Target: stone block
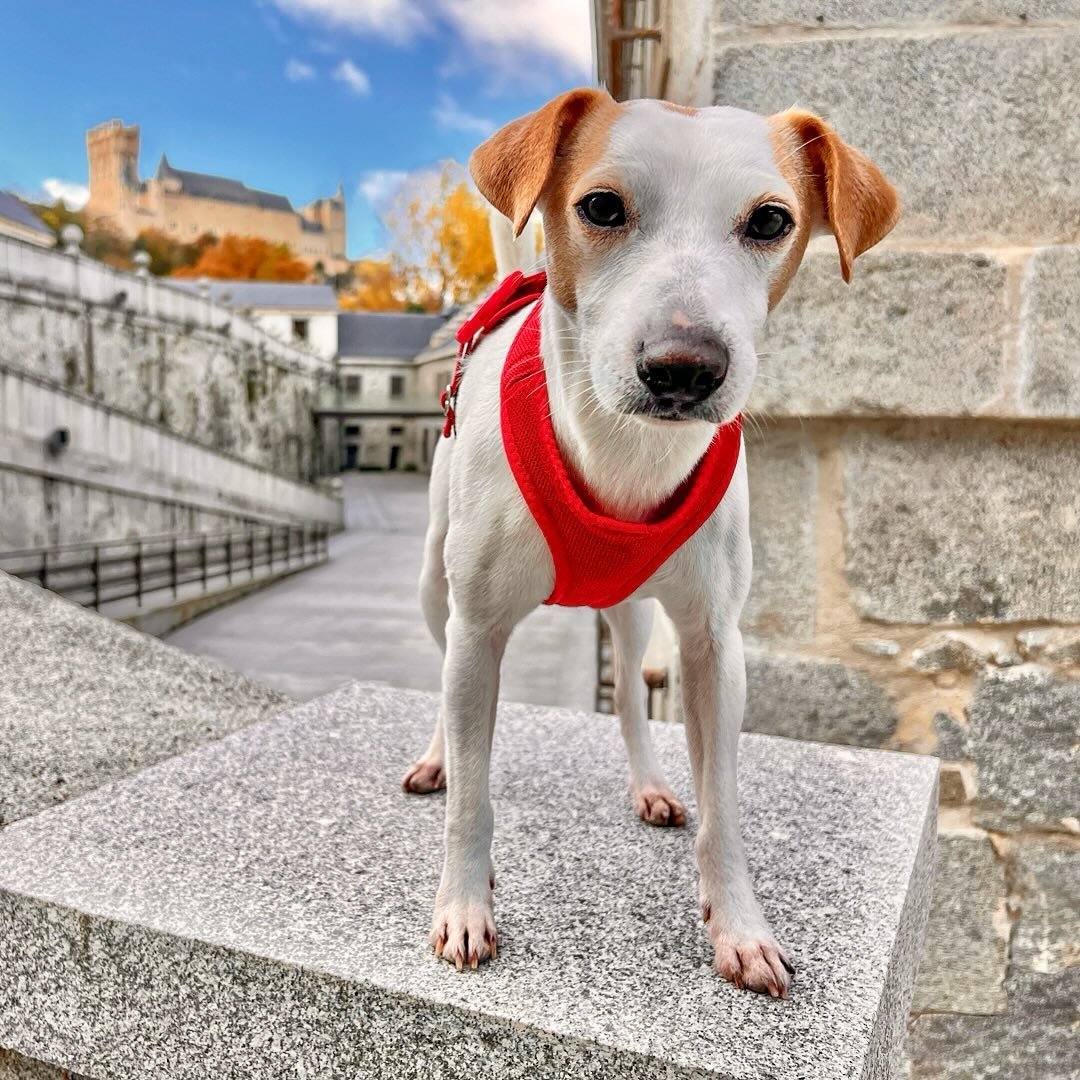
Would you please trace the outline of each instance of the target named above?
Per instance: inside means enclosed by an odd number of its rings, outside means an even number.
[[[1080,517],[1080,442],[1067,433],[899,425],[891,429],[851,430],[843,436],[848,577],[855,605],[864,617],[891,623],[964,622],[1004,622],[1026,620],[1080,621],[1080,552],[1075,523]]]
[[[800,968],[793,998],[781,1002],[739,991],[716,976],[698,910],[692,829],[653,830],[635,818],[626,789],[626,762],[617,725],[611,718],[500,704],[492,776],[500,947],[497,961],[462,975],[432,955],[426,933],[440,872],[444,797],[421,799],[401,793],[399,775],[426,741],[438,704],[433,695],[356,685],[12,826],[0,833],[0,1044],[108,1080],[312,1077],[551,1078],[885,1080],[893,1075],[929,902],[936,814],[936,769],[929,759],[743,735],[739,788],[751,868],[763,907]],[[681,725],[653,725],[659,757],[680,793],[693,793]]]
[[[1080,1041],[1076,1039],[1077,1003],[1080,999],[1080,965],[1051,975],[1011,970],[1007,979],[1008,1013],[997,1017],[943,1013],[914,1016],[909,1027],[908,1044],[912,1080],[1073,1080],[1080,1072]]]
[[[278,712],[289,699],[203,659],[195,658],[35,587],[0,574],[0,771],[0,827]]]
[[[897,656],[900,650],[900,646],[898,642],[892,639],[878,638],[860,638],[852,641],[852,647],[865,655],[884,658],[892,658]]]
[[[747,460],[750,490],[750,523],[753,548],[753,575],[750,593],[742,615],[742,627],[750,639],[795,642],[808,641],[814,634],[817,583],[816,548],[817,467],[814,447],[809,435],[774,431],[747,435]]]
[[[1035,661],[1066,665],[1080,665],[1080,629],[1059,627],[1057,628],[1040,628],[1019,632],[1016,639],[1024,658]]]
[[[926,1011],[989,1014],[1006,1012],[1006,941],[994,925],[1003,910],[1006,898],[1005,867],[997,860],[988,836],[973,830],[940,834],[938,840],[934,892],[924,951],[919,970],[912,1006],[914,1012]]]
[[[11,1051],[0,1049],[0,1080],[89,1080],[48,1064],[30,1059]]]
[[[938,757],[951,761],[963,760],[969,752],[969,728],[968,724],[948,711],[943,710],[936,713],[933,718],[933,726],[937,741],[934,752]]]
[[[1074,240],[1080,226],[1080,173],[1075,166],[1080,147],[1080,132],[1061,119],[1080,113],[1080,26],[931,33],[885,31],[875,34],[776,36],[727,44],[721,34],[715,48],[714,101],[768,114],[796,105],[822,114],[851,143],[873,160],[899,189],[905,209],[896,236],[940,241],[1050,243]],[[913,303],[931,302],[928,288]]]
[[[744,730],[813,741],[875,747],[886,746],[896,729],[898,721],[893,703],[883,689],[869,676],[855,668],[838,662],[783,655],[751,648],[747,650],[747,703]]]
[[[1019,669],[990,672],[979,678],[969,712],[969,723],[960,729],[962,746],[950,745],[950,758],[965,758],[974,761],[977,779],[975,819],[983,827],[1007,830],[1026,828],[1062,828],[1064,819],[1076,815],[1080,802],[1080,769],[1076,768],[1080,738],[1080,683],[1044,672]]]
[[[1024,273],[1021,311],[1020,356],[1021,383],[1019,392],[1021,411],[1037,417],[1080,417],[1080,297],[1074,283],[1080,279],[1080,246],[1042,248],[1034,254]]]
[[[991,660],[991,652],[962,634],[951,632],[947,632],[936,636],[913,650],[910,664],[914,669],[930,673],[949,671],[959,671],[969,673],[979,670]]]
[[[784,299],[770,315],[760,347],[761,360],[750,409],[779,416],[886,415],[968,416],[981,411],[1001,394],[1002,352],[1006,331],[1006,266],[998,257],[982,254],[872,251],[858,261],[850,287],[842,282],[835,244],[831,239],[814,242]]]
[[[1080,963],[1080,847],[1064,840],[1044,842],[1026,839],[1018,844],[1015,855],[1017,886],[1020,896],[1020,914],[1014,931],[1011,950],[1011,963],[1018,968],[1044,974],[1056,974]]]
[[[915,0],[900,4],[885,0],[744,0],[714,0],[714,20],[724,28],[786,27],[837,29],[902,26],[939,23],[954,24],[982,24],[992,21],[1007,21],[1019,26],[1047,20],[1080,19],[1080,7],[1075,0],[1038,0],[1020,5],[1003,0]]]

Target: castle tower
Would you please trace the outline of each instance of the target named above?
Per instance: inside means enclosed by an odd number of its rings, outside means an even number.
[[[300,212],[308,220],[321,226],[330,241],[332,258],[345,258],[346,234],[346,211],[343,185],[339,183],[337,190],[333,196],[315,200]]]
[[[117,118],[89,130],[86,137],[89,166],[89,199],[86,210],[93,215],[111,218],[117,225],[121,225],[128,211],[134,210],[139,189],[138,167],[139,129],[138,125],[126,126]]]

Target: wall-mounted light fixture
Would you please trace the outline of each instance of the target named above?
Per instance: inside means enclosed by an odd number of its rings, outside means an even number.
[[[64,427],[60,427],[53,430],[47,437],[45,441],[45,447],[50,456],[56,457],[69,445],[70,439],[70,430]]]

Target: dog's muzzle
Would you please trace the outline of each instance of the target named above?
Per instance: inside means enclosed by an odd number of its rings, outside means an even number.
[[[652,396],[654,406],[661,412],[678,412],[704,402],[722,385],[729,369],[730,357],[726,346],[717,342],[651,355],[647,351],[638,362],[636,368],[638,377]]]

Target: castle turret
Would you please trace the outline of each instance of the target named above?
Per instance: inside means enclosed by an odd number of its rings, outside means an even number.
[[[127,211],[135,208],[140,185],[138,174],[139,130],[138,125],[126,126],[117,118],[89,130],[86,137],[89,166],[89,199],[86,210],[93,215],[107,217],[119,222]]]
[[[315,200],[300,212],[307,220],[320,225],[331,242],[331,255],[335,258],[345,258],[346,235],[346,210],[343,184],[339,182],[336,192],[333,196]]]

